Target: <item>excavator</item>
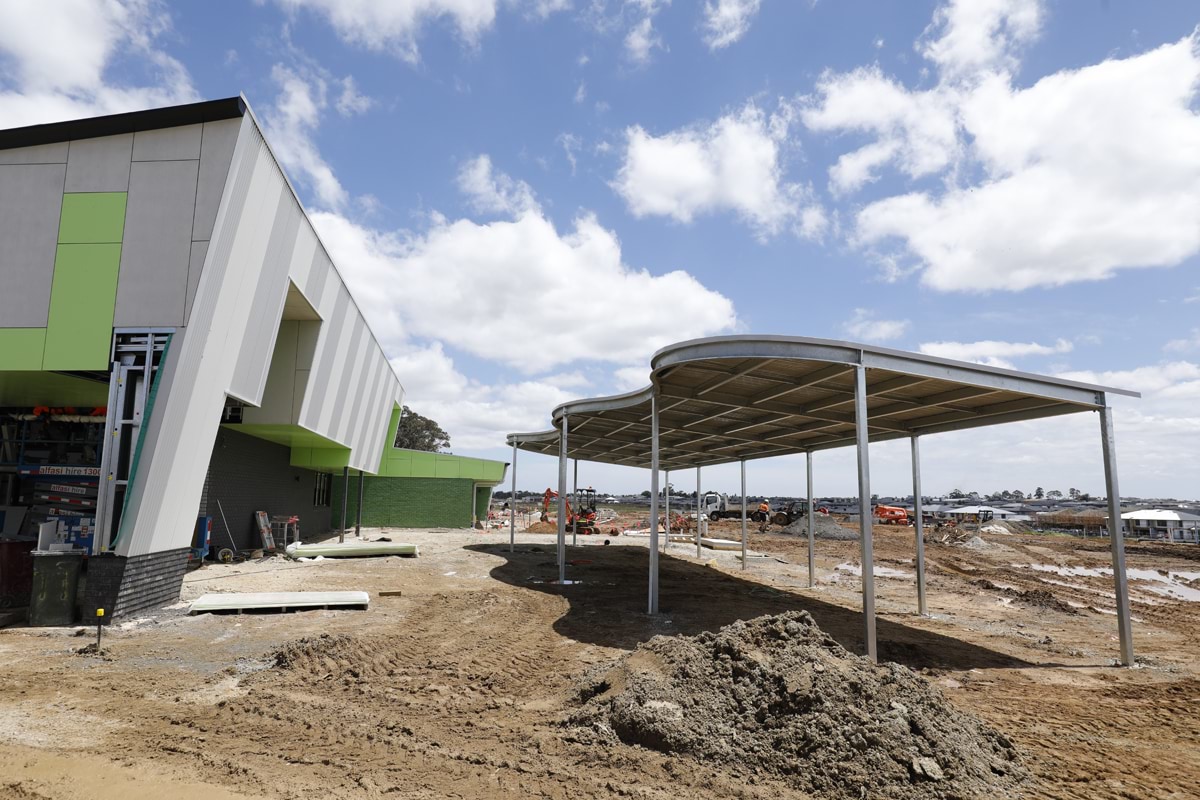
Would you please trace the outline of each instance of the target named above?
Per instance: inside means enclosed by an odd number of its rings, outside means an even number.
[[[590,533],[594,532],[597,515],[596,508],[596,493],[591,487],[587,489],[578,491],[581,506],[577,515],[573,509],[569,497],[565,500],[566,514],[566,525],[569,529],[573,523],[579,533]],[[548,514],[551,502],[558,498],[558,493],[548,487],[543,496],[543,509],[540,519],[543,523],[549,521]]]

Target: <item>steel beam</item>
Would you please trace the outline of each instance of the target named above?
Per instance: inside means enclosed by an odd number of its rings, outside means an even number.
[[[806,454],[806,464],[807,512],[808,521],[807,530],[807,540],[808,572],[809,588],[815,588],[815,567],[814,528],[815,516],[813,492],[813,453],[809,450]]]
[[[349,466],[343,467],[343,488],[341,508],[341,518],[339,532],[339,544],[344,542],[345,531],[347,524],[347,511],[349,492]]]
[[[567,455],[569,431],[569,417],[565,415],[561,419],[560,435],[559,476],[557,526],[557,549],[558,579],[560,583],[566,581],[566,543],[565,539],[567,486]]]
[[[856,436],[860,509],[861,576],[863,603],[864,633],[866,655],[873,661],[877,661],[875,606],[873,569],[873,541],[872,537],[873,511],[871,504],[868,443],[866,370],[862,365],[856,367],[855,394]]]
[[[651,401],[652,430],[651,453],[651,483],[649,568],[649,583],[648,614],[657,614],[659,607],[659,572],[658,527],[659,455],[659,423],[656,397],[652,396]]]
[[[741,542],[742,568],[744,571],[747,567],[748,538],[747,511],[748,501],[746,491],[746,462],[743,458],[740,462],[741,484]]]
[[[518,448],[515,438],[513,444],[512,470],[511,477],[510,510],[510,553],[515,551],[515,528],[516,506],[516,482],[517,456]]]
[[[669,549],[670,545],[671,522],[670,501],[671,497],[670,470],[664,470],[665,492],[665,540],[663,546],[664,553]]]
[[[702,498],[701,471],[701,467],[697,466],[696,469],[696,555],[698,559],[702,557],[701,526],[701,504]]]
[[[1106,404],[1099,409],[1106,488],[1108,503],[1108,522],[1114,579],[1121,663],[1126,666],[1132,666],[1134,662],[1129,596],[1123,539],[1121,511],[1111,407]]]
[[[576,500],[572,517],[572,547],[577,546],[577,526],[578,518],[581,508],[578,487],[578,465],[579,461],[577,457],[573,462],[573,495]]]
[[[365,474],[360,468],[359,472],[358,491],[358,503],[356,511],[355,533],[357,538],[361,538],[361,528],[365,478]]]
[[[915,552],[918,605],[918,613],[923,616],[927,614],[925,570],[925,559],[923,535],[923,508],[920,467],[919,440],[917,436],[912,436],[911,441],[914,509]]]

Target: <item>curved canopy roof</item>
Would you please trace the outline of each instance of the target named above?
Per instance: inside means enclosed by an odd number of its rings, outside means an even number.
[[[857,366],[865,367],[869,438],[873,442],[1093,410],[1106,406],[1106,394],[1141,396],[1135,392],[843,341],[781,336],[725,336],[687,341],[662,348],[651,359],[650,386],[624,395],[570,401],[553,410],[553,430],[508,435],[508,443],[526,451],[557,455],[563,416],[568,417],[568,458],[649,468],[651,459],[651,410],[654,397],[659,404],[660,468],[671,470],[841,447],[855,444],[854,384]]]

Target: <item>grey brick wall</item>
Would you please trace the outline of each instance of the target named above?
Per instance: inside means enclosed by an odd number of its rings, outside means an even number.
[[[82,622],[94,622],[96,608],[105,608],[104,623],[138,612],[171,604],[179,599],[181,585],[186,570],[189,548],[172,550],[129,557],[110,555],[94,556],[88,560],[86,587],[80,606]]]
[[[261,548],[261,539],[254,521],[254,512],[261,510],[271,515],[299,515],[302,532],[307,536],[316,533],[325,533],[331,529],[330,507],[313,507],[316,472],[289,465],[291,449],[223,427],[218,434],[210,462],[203,503],[199,512],[213,517],[212,542],[213,552],[231,545],[218,506],[219,501],[238,549]]]

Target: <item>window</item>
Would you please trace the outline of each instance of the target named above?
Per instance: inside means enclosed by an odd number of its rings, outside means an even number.
[[[314,507],[326,507],[330,506],[330,500],[332,481],[332,475],[318,472],[315,477],[314,496],[313,503]]]

